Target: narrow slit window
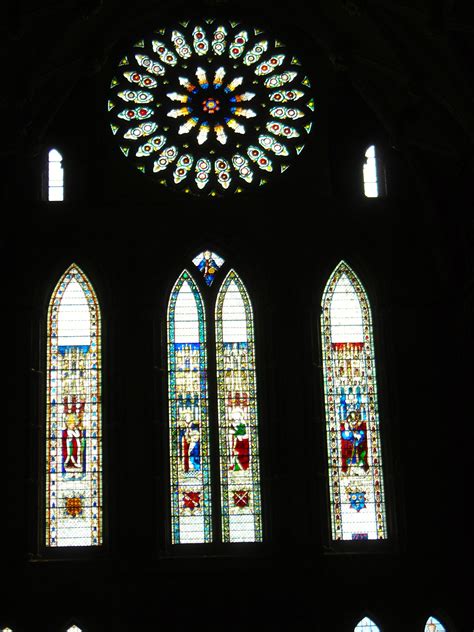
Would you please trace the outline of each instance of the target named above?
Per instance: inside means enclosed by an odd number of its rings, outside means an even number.
[[[332,540],[378,540],[387,538],[387,534],[379,427],[374,347],[370,304],[362,284],[351,268],[343,260],[333,272],[326,286],[322,301],[321,324],[328,461],[330,507]]]
[[[374,198],[379,197],[379,191],[378,168],[375,144],[367,148],[365,155],[366,160],[363,166],[363,174],[364,190],[365,196]]]
[[[99,304],[91,284],[82,271],[75,265],[71,265],[58,282],[50,301],[48,313],[47,348],[47,400],[46,435],[47,439],[46,462],[46,545],[50,547],[91,546],[102,544],[102,472],[101,361],[101,328]]]
[[[64,201],[64,180],[63,159],[61,154],[55,149],[51,149],[48,154],[48,201]]]

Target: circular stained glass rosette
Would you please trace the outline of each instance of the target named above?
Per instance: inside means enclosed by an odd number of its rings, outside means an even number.
[[[154,31],[148,38],[138,41],[120,61],[117,72],[111,83],[111,94],[108,107],[112,119],[111,128],[123,154],[142,172],[167,185],[189,192],[213,195],[241,191],[247,188],[262,185],[288,168],[303,149],[306,137],[311,131],[314,102],[310,90],[311,86],[298,59],[291,55],[281,41],[269,39],[263,31],[246,27],[238,23],[210,19],[199,22],[182,22],[173,27]]]

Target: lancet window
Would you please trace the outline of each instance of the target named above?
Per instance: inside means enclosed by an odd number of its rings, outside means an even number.
[[[58,282],[52,294],[49,305],[47,327],[46,458],[46,545],[50,547],[83,546],[101,545],[102,541],[102,480],[101,457],[102,424],[101,409],[101,329],[100,308],[92,285],[79,267],[74,264],[67,269]]]
[[[371,311],[367,295],[358,277],[346,263],[342,260],[332,274],[326,286],[322,302],[321,323],[327,442],[331,523],[332,540],[378,540],[387,538],[386,516],[380,440],[375,359]]]
[[[253,311],[249,297],[242,280],[233,269],[228,272],[216,293],[213,283],[225,260],[207,250],[194,259],[196,277],[185,269],[173,286],[168,307],[168,365],[172,543],[257,542],[262,541],[258,424]],[[211,473],[219,471],[219,481],[212,479]],[[214,393],[214,399],[209,399],[209,392]]]

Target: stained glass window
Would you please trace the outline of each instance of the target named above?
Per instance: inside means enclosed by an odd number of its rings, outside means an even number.
[[[354,629],[354,632],[381,632],[380,628],[368,617],[364,617],[356,626]]]
[[[366,540],[385,539],[387,535],[379,428],[374,347],[370,304],[361,282],[350,267],[343,260],[333,272],[323,294],[321,321],[329,478],[331,522],[333,540]]]
[[[301,152],[311,128],[314,105],[310,82],[297,58],[277,39],[268,36],[258,28],[251,28],[236,22],[207,19],[199,22],[183,21],[171,28],[160,28],[138,41],[121,57],[116,74],[112,79],[108,104],[112,131],[123,154],[142,172],[169,186],[189,192],[214,195],[241,191],[246,187],[265,184],[269,179],[284,172]]]
[[[253,313],[248,294],[239,276],[232,269],[225,277],[217,294],[214,322],[206,323],[204,302],[211,304],[215,297],[202,269],[205,282],[206,295],[204,301],[196,283],[188,271],[181,273],[171,293],[168,310],[168,361],[172,543],[206,543],[216,539],[212,529],[211,511],[221,516],[221,536],[223,542],[258,542],[262,540],[262,523],[261,510]],[[207,338],[216,339],[215,356],[216,372],[207,373]],[[220,481],[214,479],[215,492],[211,503],[211,457],[220,468]],[[208,415],[208,388],[217,393],[217,414]],[[210,446],[210,435],[218,437],[218,445]],[[216,254],[205,250],[217,261],[225,262]],[[197,256],[194,262],[199,270],[198,262],[209,258]]]
[[[74,263],[64,273],[55,288],[50,301],[48,313],[47,345],[46,486],[46,545],[52,547],[100,545],[102,541],[102,481],[101,458],[102,432],[101,405],[101,330],[99,305],[92,285],[81,270]]]
[[[67,632],[82,632],[80,628],[78,626],[74,625],[71,626],[71,627],[67,629]]]
[[[64,175],[62,163],[62,155],[55,149],[51,149],[48,154],[48,201],[64,201]]]
[[[222,531],[224,541],[262,541],[257,410],[254,333],[252,307],[246,290],[239,276],[232,269],[224,280],[218,295],[216,307],[216,342],[220,454]]]
[[[188,272],[184,270],[172,290],[168,308],[168,357],[171,475],[172,543],[202,543],[211,541],[211,499],[209,453],[206,329],[203,302],[197,286]]]
[[[439,620],[432,616],[430,616],[427,621],[425,627],[424,632],[446,632],[446,630],[442,623]]]

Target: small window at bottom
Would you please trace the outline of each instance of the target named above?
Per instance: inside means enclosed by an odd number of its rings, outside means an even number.
[[[50,149],[48,156],[48,201],[64,201],[64,173],[62,163],[62,155],[55,149]]]
[[[427,621],[425,627],[424,632],[446,632],[446,630],[442,623],[434,617],[430,616]]]
[[[364,617],[356,626],[354,629],[354,632],[381,632],[379,627],[368,617]]]

